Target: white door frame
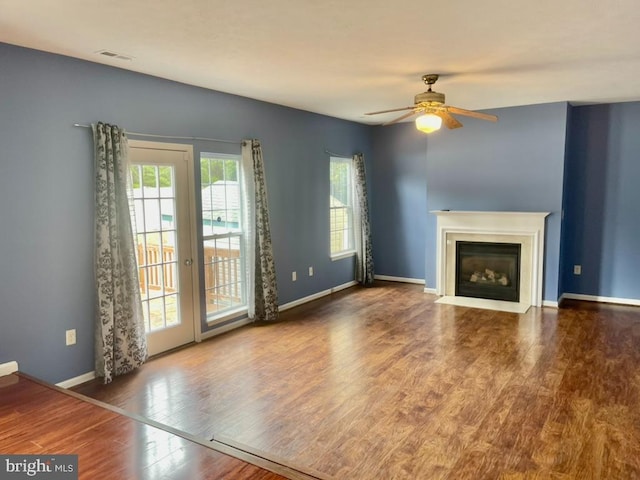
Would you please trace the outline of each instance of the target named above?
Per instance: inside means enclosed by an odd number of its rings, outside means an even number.
[[[199,281],[200,259],[198,245],[195,188],[195,180],[194,165],[193,146],[189,144],[183,144],[140,140],[128,139],[128,146],[136,148],[143,148],[159,150],[183,152],[187,158],[187,186],[188,210],[187,227],[190,233],[190,244],[192,264],[191,267],[191,279],[192,287],[191,292],[192,314],[192,321],[194,337],[195,342],[201,342],[202,338],[202,334],[200,308],[200,288]]]

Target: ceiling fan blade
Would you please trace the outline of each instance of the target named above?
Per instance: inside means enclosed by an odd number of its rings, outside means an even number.
[[[443,122],[447,128],[452,129],[459,128],[463,126],[463,124],[456,119],[447,112],[445,111],[441,111],[436,114],[442,118]]]
[[[468,110],[450,106],[447,106],[446,108],[448,112],[456,114],[490,121],[497,122],[498,118],[497,116]]]
[[[365,113],[365,115],[374,115],[393,112],[399,111],[408,110],[415,108],[416,107],[412,106],[410,107],[405,107],[387,110]]]
[[[396,123],[417,113],[416,111],[412,111],[397,118],[388,122],[384,123],[383,126],[384,126]]]

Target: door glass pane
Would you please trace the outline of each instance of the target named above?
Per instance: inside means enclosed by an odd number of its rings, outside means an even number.
[[[139,269],[140,287],[147,332],[155,331],[180,324],[179,301],[179,283],[178,278],[176,198],[174,180],[175,176],[174,167],[170,166],[142,165],[132,165],[131,172],[133,181],[136,236],[136,253]]]
[[[169,326],[173,326],[179,324],[178,305],[177,303],[178,299],[177,295],[167,295],[165,298],[165,303],[166,325]]]
[[[144,193],[151,197],[157,197],[159,196],[157,176],[158,174],[158,167],[154,165],[143,165],[142,168]]]
[[[171,229],[175,229],[175,206],[174,199],[170,198],[165,198],[160,201],[160,208],[162,228],[165,231]]]
[[[160,197],[165,197],[174,198],[174,190],[172,186],[174,185],[173,168],[169,166],[160,166],[158,172],[159,176],[160,192]]]
[[[159,200],[156,198],[145,198],[143,201],[143,207],[144,229],[146,232],[159,231],[161,223],[160,221],[160,217]],[[136,213],[136,223],[138,223],[137,220],[138,217]]]
[[[143,266],[147,264],[145,245],[146,238],[144,234],[136,234],[136,257],[138,266]]]
[[[142,191],[141,184],[143,175],[142,170],[142,165],[132,165],[130,168],[131,175],[133,188],[134,198],[142,198]]]
[[[165,327],[164,312],[164,302],[162,297],[158,297],[149,300],[150,324],[148,330],[152,331],[161,329]]]

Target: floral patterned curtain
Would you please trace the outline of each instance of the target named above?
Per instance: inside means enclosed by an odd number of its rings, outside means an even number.
[[[127,373],[141,365],[147,358],[146,338],[139,286],[127,184],[128,173],[127,156],[127,139],[124,131],[116,126],[100,123],[92,125],[95,151],[95,266],[96,302],[95,347],[95,365],[96,375],[104,378],[105,383],[111,382],[114,376]]]
[[[259,140],[248,140],[243,142],[243,171],[248,194],[249,212],[249,225],[247,229],[249,238],[249,250],[253,250],[252,254],[247,255],[248,262],[253,259],[249,274],[250,281],[249,310],[249,317],[260,322],[276,321],[278,317],[278,297],[276,276],[271,237],[262,149]]]
[[[353,155],[353,173],[356,199],[355,212],[356,264],[356,281],[365,286],[373,284],[374,276],[371,236],[371,232],[366,182],[364,156],[360,153]]]

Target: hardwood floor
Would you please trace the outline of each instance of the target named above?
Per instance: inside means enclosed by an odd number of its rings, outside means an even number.
[[[38,455],[53,456],[71,454],[78,456],[78,479],[163,479],[167,480],[190,479],[284,480],[288,478],[309,478],[302,476],[283,476],[222,453],[178,435],[95,404],[51,386],[47,386],[22,375],[14,374],[0,377],[0,452],[4,455]],[[285,469],[275,466],[285,473],[292,473]]]
[[[76,390],[205,439],[214,439],[340,479],[640,479],[640,308],[572,302],[562,309],[534,308],[522,315],[437,304],[420,286],[381,282],[370,288],[352,288],[283,313],[278,324],[245,327],[171,354],[154,359],[137,372],[118,379],[106,387],[92,381]]]

